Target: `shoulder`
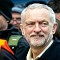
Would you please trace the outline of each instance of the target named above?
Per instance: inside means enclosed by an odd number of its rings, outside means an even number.
[[[20,47],[25,48],[29,49],[29,45],[26,39],[22,36],[19,40],[18,45],[18,47],[22,48]]]
[[[56,37],[53,41],[54,41],[52,45],[52,49],[55,48],[53,49],[57,51],[60,50],[60,39],[59,41]]]
[[[0,60],[13,60],[11,59],[16,60],[17,60],[15,56],[6,50],[2,48],[1,50],[0,48],[0,54],[1,54],[0,58],[1,56]]]

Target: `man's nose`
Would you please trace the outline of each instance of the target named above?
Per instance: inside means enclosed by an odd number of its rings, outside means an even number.
[[[14,25],[17,24],[16,19],[13,19],[13,23]]]
[[[36,32],[40,32],[41,30],[41,28],[39,24],[37,23],[35,26],[34,31]]]
[[[16,20],[13,20],[13,24],[17,24]]]

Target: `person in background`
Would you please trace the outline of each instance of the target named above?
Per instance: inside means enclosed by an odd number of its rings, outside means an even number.
[[[60,20],[56,19],[58,26],[55,34],[53,35],[56,36],[60,41]]]
[[[11,31],[9,30],[8,32],[7,28],[8,30],[8,24],[12,18],[11,12],[11,8],[15,5],[10,1],[12,0],[0,0],[0,60],[17,60],[17,59],[14,54],[14,53],[10,48],[8,44],[8,39],[7,41],[8,35],[8,33]]]
[[[50,0],[50,2],[48,4],[54,11],[55,12],[56,20],[58,24],[58,27],[56,33],[53,35],[56,36],[60,41],[60,1],[58,0]]]
[[[26,59],[27,60],[60,60],[60,52],[59,54],[60,50],[60,42],[58,40],[54,39],[53,38],[53,34],[55,34],[57,27],[57,23],[55,17],[55,15],[52,9],[46,5],[37,3],[33,4],[32,4],[28,6],[22,11],[21,16],[21,25],[20,25],[22,33],[28,42],[30,46],[30,48],[27,54]]]
[[[28,49],[29,51],[29,46],[28,42],[27,42],[22,34],[21,30],[20,29],[21,20],[21,16],[20,16],[23,9],[23,7],[18,6],[14,6],[12,9],[12,21],[11,19],[10,24],[12,24],[15,28],[15,29],[19,30],[17,31],[21,33],[17,35],[20,35],[21,37],[18,42],[16,49],[13,49],[16,51],[14,51],[16,56],[18,59],[18,60],[22,59],[20,60],[24,60],[26,55],[27,55]],[[23,57],[24,57],[24,58],[23,59]]]
[[[21,22],[20,23],[21,20],[20,15],[23,9],[23,7],[20,7],[19,5],[17,6],[12,7],[12,21],[11,19],[10,24],[11,24],[15,27],[13,28],[17,30],[17,35],[22,35],[21,31],[19,26]]]
[[[20,15],[23,9],[23,7],[18,6],[14,6],[12,9],[12,20],[9,22],[16,27],[18,29],[20,29],[19,24],[20,26],[21,20]]]

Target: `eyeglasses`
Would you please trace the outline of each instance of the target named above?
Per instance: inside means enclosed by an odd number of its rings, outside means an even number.
[[[14,22],[14,21],[18,23],[22,22],[21,21],[21,18],[12,18],[12,20],[10,21]]]

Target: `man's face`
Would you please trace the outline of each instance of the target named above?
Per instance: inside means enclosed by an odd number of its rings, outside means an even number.
[[[22,24],[22,32],[26,39],[29,43],[31,46],[37,47],[45,45],[48,41],[52,39],[52,36],[54,32],[53,33],[54,28],[53,30],[53,25],[50,20],[49,11],[45,10],[47,9],[42,8],[40,9],[28,10],[25,15],[24,17],[25,19]]]
[[[0,16],[0,30],[6,30],[8,28],[8,24],[5,18],[1,15]]]
[[[10,23],[15,26],[15,27],[19,29],[19,26],[21,22],[20,14],[18,13],[14,13],[16,12],[12,13],[12,19]]]

